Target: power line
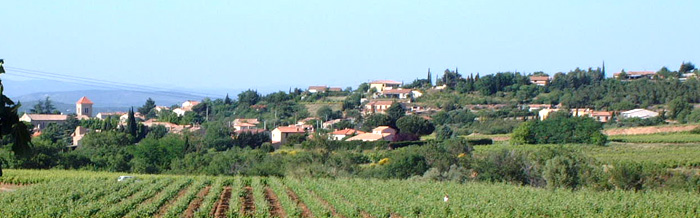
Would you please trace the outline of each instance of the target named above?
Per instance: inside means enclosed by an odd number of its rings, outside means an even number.
[[[90,86],[102,88],[108,88],[120,90],[126,90],[139,92],[173,96],[176,97],[188,97],[197,96],[201,97],[216,96],[216,95],[208,93],[192,92],[187,93],[168,90],[163,88],[133,84],[112,81],[106,80],[89,78],[85,77],[73,76],[55,73],[27,69],[12,67],[6,67],[7,70],[17,73],[12,75],[38,79],[44,79],[56,81]]]
[[[51,76],[56,76],[61,77],[72,80],[81,80],[91,82],[100,83],[104,83],[117,86],[129,88],[134,88],[143,90],[144,89],[148,89],[158,91],[173,91],[169,90],[163,88],[150,86],[133,84],[106,80],[97,79],[85,77],[75,76],[62,74],[43,71],[34,70],[12,67],[7,68],[27,73]],[[213,95],[209,93],[204,93],[192,92],[191,93],[203,96]]]

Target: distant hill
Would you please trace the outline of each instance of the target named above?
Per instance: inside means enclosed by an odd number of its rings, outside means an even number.
[[[149,93],[133,91],[115,90],[83,90],[79,91],[45,92],[40,92],[13,97],[12,100],[19,101],[23,104],[19,112],[25,112],[32,108],[39,100],[43,100],[48,96],[57,108],[64,113],[73,113],[75,109],[75,103],[81,96],[87,96],[90,100],[94,102],[93,106],[96,113],[100,112],[121,111],[128,110],[130,106],[137,107],[142,106],[149,97],[153,99],[157,105],[168,106],[181,103],[186,100],[200,100],[205,97],[195,95],[166,93],[168,92],[154,93]]]

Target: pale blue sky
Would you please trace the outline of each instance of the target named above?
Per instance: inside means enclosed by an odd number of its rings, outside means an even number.
[[[4,1],[0,7],[0,58],[4,58],[8,66],[53,72],[121,82],[193,88],[262,89],[281,89],[323,84],[344,87],[375,79],[390,79],[409,82],[418,77],[424,78],[429,67],[436,73],[458,66],[461,74],[508,71],[556,73],[576,68],[599,67],[604,60],[609,74],[621,70],[658,70],[662,65],[676,70],[683,61],[700,62],[700,17],[700,1],[375,1],[325,1],[111,1]]]

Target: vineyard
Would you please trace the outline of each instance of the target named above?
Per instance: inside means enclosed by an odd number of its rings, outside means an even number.
[[[689,192],[642,192],[577,190],[551,190],[505,184],[433,182],[422,181],[357,179],[299,179],[268,177],[221,177],[199,176],[138,175],[131,179],[119,182],[116,178],[122,174],[76,171],[48,170],[7,170],[6,175],[0,178],[3,185],[10,184],[20,185],[13,190],[0,193],[0,213],[4,217],[468,217],[546,217],[690,217],[697,216],[700,206],[700,194]],[[449,201],[442,200],[445,195],[449,195]]]

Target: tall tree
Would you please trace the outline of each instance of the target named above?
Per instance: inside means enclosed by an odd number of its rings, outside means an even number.
[[[429,67],[428,69],[428,73],[427,78],[428,84],[429,82],[432,87],[432,75]]]
[[[154,100],[150,98],[148,98],[143,106],[138,108],[138,112],[145,116],[147,118],[152,118],[156,116],[155,112],[153,110],[156,106],[156,104]]]
[[[405,109],[404,109],[402,104],[398,102],[393,102],[391,106],[388,108],[386,112],[389,118],[390,124],[388,125],[395,129],[397,128],[396,123],[396,121],[405,115]]]
[[[42,100],[39,100],[37,104],[34,105],[32,109],[30,109],[30,113],[35,114],[43,114],[45,110],[44,108],[44,104]]]
[[[44,102],[44,107],[43,105],[44,113],[45,114],[60,114],[60,111],[56,110],[56,109],[49,97],[47,96]]]
[[[229,105],[231,105],[233,103],[231,98],[230,98],[228,93],[227,93],[225,98],[224,100],[224,104]],[[290,90],[291,92],[291,87]]]
[[[138,129],[136,121],[134,114],[133,107],[128,111],[127,127],[126,129],[128,134],[129,134],[135,138],[137,138],[137,133]]]
[[[31,151],[31,137],[27,126],[23,122],[19,121],[19,116],[17,112],[21,105],[20,104],[16,104],[8,97],[3,94],[4,87],[0,79],[0,137],[9,136],[12,142],[11,149],[16,155],[22,155],[20,156],[28,155]],[[4,60],[0,58],[0,75],[6,73],[3,66]],[[2,176],[2,166],[0,161],[0,176]]]
[[[695,69],[695,65],[690,62],[683,62],[679,70],[679,74],[680,72],[681,74],[690,72]]]

